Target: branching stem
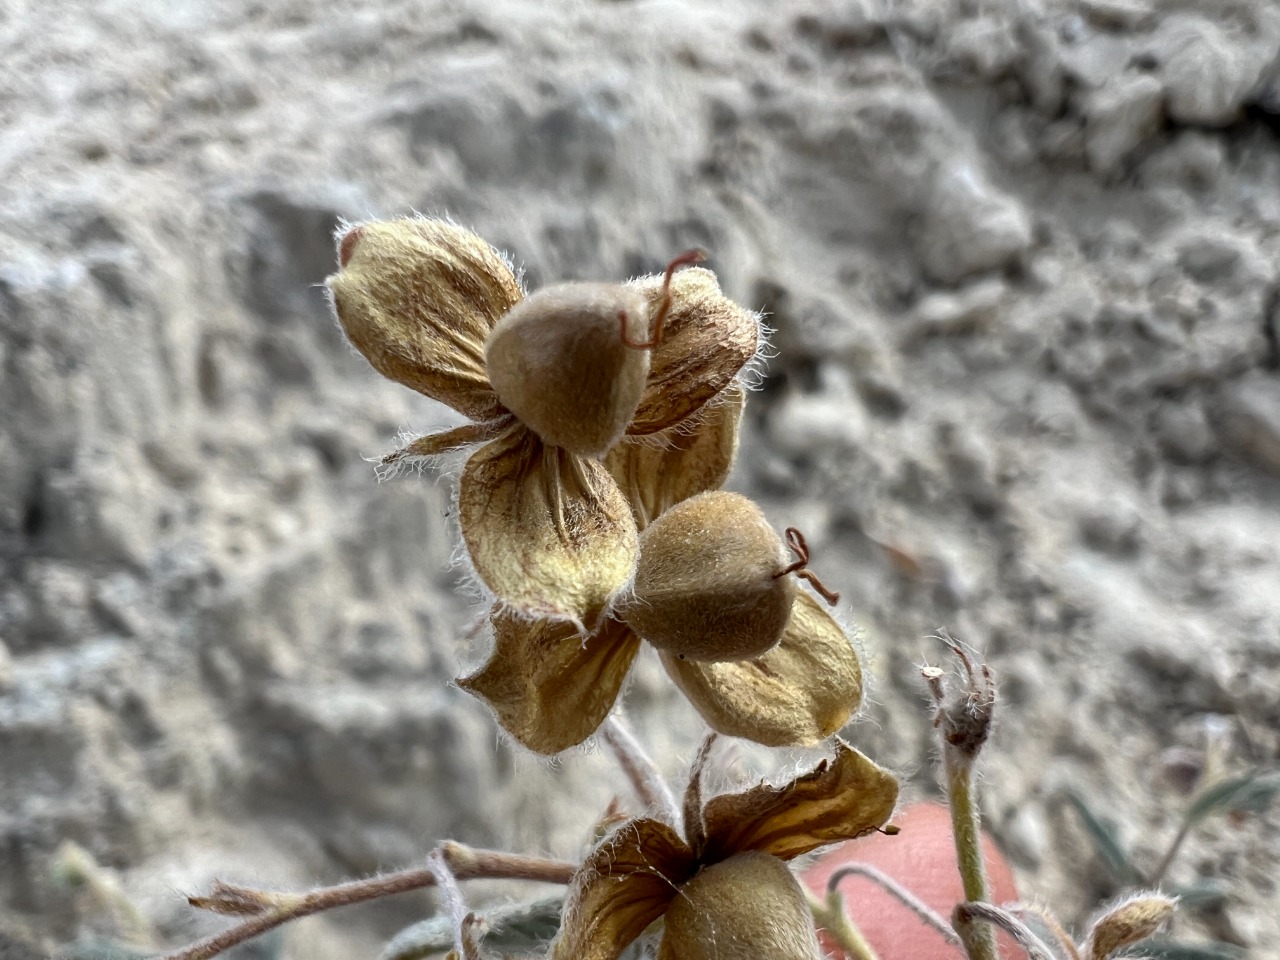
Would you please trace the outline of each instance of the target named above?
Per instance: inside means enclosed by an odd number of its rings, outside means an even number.
[[[835,891],[841,881],[850,876],[861,876],[876,884],[897,899],[920,918],[922,922],[934,929],[947,942],[957,946],[962,946],[960,938],[946,920],[892,877],[869,864],[851,863],[841,867],[830,876],[827,882],[828,892]]]
[[[835,888],[829,888],[825,901],[819,899],[809,893],[809,904],[816,925],[821,928],[837,942],[844,953],[853,960],[879,960],[878,956],[848,915],[841,894]]]
[[[1062,948],[1062,955],[1071,960],[1081,960],[1081,956],[1075,944],[1056,916],[1046,909],[1036,904],[1017,904],[1009,908],[1009,912],[1020,919],[1025,915],[1033,916],[1049,930]]]
[[[437,881],[431,869],[423,867],[347,882],[298,894],[284,894],[235,888],[236,912],[244,915],[246,902],[255,900],[262,905],[261,912],[228,929],[166,955],[158,960],[207,960],[237,945],[293,920],[332,909],[433,886]],[[458,880],[483,878],[516,879],[559,884],[569,884],[577,867],[573,863],[473,848],[447,841],[440,848],[440,855]],[[218,891],[229,888],[215,886],[212,897],[192,898],[193,905],[219,912]]]
[[[434,878],[441,897],[445,903],[453,930],[455,950],[460,960],[483,960],[480,947],[480,936],[481,922],[475,913],[468,909],[457,880],[441,848],[437,848],[428,857],[427,865]]]
[[[955,905],[952,915],[953,925],[962,938],[971,957],[975,956],[980,933],[985,930],[994,944],[993,927],[997,926],[1009,933],[1027,954],[1029,960],[1055,960],[1054,955],[1027,925],[1007,911],[988,903],[967,902]]]

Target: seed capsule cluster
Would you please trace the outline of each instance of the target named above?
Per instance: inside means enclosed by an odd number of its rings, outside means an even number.
[[[510,735],[538,753],[554,754],[587,739],[610,712],[643,640],[656,647],[669,674],[714,730],[771,745],[814,744],[840,729],[860,703],[862,669],[846,635],[797,580],[804,579],[830,604],[837,600],[808,569],[808,547],[794,528],[781,537],[752,500],[719,489],[732,466],[745,396],[739,373],[759,348],[759,318],[726,298],[697,250],[675,257],[663,274],[620,284],[571,282],[527,294],[505,258],[473,233],[448,222],[416,218],[354,226],[338,240],[339,272],[328,280],[338,320],[353,344],[380,373],[455,408],[472,422],[412,442],[386,463],[474,446],[460,477],[457,502],[462,538],[474,572],[492,594],[493,655],[459,685],[487,702]],[[894,779],[842,745],[834,758],[781,790],[764,786],[702,804],[696,773],[685,801],[686,841],[666,823],[642,818],[603,840],[575,878],[554,960],[613,956],[665,910],[661,960],[738,960],[766,956],[789,960],[817,960],[820,954],[806,899],[783,861],[885,822],[897,796]]]
[[[664,273],[623,284],[573,282],[527,294],[507,258],[472,232],[447,221],[406,218],[345,228],[338,241],[339,272],[327,280],[338,323],[375,370],[462,413],[471,422],[412,442],[383,460],[386,465],[474,446],[460,477],[456,513],[472,570],[492,595],[493,652],[485,665],[458,685],[488,703],[507,733],[533,751],[551,755],[583,742],[607,719],[643,641],[655,646],[670,677],[713,730],[695,761],[681,810],[627,819],[602,837],[572,878],[550,960],[612,960],[659,919],[665,920],[658,960],[821,960],[810,906],[785,861],[883,827],[897,802],[897,780],[837,738],[834,756],[780,787],[767,784],[703,801],[701,773],[716,735],[740,736],[768,746],[814,745],[837,733],[860,705],[862,666],[844,631],[797,579],[832,606],[839,600],[808,568],[810,550],[798,529],[779,536],[751,500],[719,489],[732,468],[745,395],[740,373],[759,348],[759,318],[726,298],[697,250],[675,257]],[[1095,923],[1079,954],[1101,960],[1158,932],[1174,911],[1173,899],[1152,893],[1120,903]],[[985,664],[980,673],[953,642],[969,678],[959,719],[973,728],[975,695],[989,708],[971,737],[952,736],[943,681],[927,670],[951,767],[967,771],[988,730],[994,694]],[[478,954],[470,913],[457,924],[457,954]],[[971,920],[997,917],[987,903],[962,904]],[[641,796],[661,797],[643,776],[635,778]],[[626,747],[623,767],[640,765]]]
[[[472,422],[414,440],[383,460],[392,465],[472,447],[459,478],[457,516],[470,569],[492,596],[493,651],[487,663],[459,684],[491,706],[505,730],[539,753],[555,754],[588,738],[615,703],[642,640],[657,648],[669,674],[714,730],[770,744],[812,744],[842,726],[860,703],[861,675],[856,653],[839,627],[795,581],[805,578],[829,602],[835,601],[810,571],[804,539],[791,529],[784,540],[748,498],[719,490],[733,465],[745,396],[740,373],[759,349],[759,317],[725,297],[699,250],[677,255],[662,273],[621,283],[568,282],[526,293],[507,258],[471,231],[444,220],[405,218],[350,226],[338,239],[339,271],[327,281],[339,323],[357,349],[384,375],[454,408]]]

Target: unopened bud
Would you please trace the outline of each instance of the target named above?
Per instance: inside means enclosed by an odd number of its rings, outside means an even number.
[[[1106,960],[1118,951],[1155,935],[1165,927],[1175,912],[1177,900],[1155,892],[1137,895],[1108,910],[1093,926],[1086,944],[1085,953],[1086,960]]]

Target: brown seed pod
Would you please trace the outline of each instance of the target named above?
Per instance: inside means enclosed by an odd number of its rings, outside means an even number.
[[[665,929],[658,960],[759,960],[817,960],[822,956],[816,937],[813,918],[800,885],[785,864],[776,857],[761,852],[745,852],[703,869],[682,887],[665,914]]]
[[[647,341],[650,316],[648,301],[637,288],[617,284],[575,283],[549,287],[524,299],[504,316],[489,336],[484,355],[488,377],[501,402],[546,443],[583,456],[601,457],[623,436],[642,397],[649,371],[650,350],[628,345]]]
[[[695,661],[722,661],[752,659],[776,646],[789,619],[796,592],[795,578],[780,575],[788,565],[784,544],[757,506],[744,496],[724,491],[711,491],[683,501],[664,513],[642,533],[633,594],[620,613],[637,633],[660,649]]]

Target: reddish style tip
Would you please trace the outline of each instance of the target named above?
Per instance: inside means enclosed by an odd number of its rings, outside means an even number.
[[[354,251],[355,245],[363,233],[363,227],[355,226],[348,230],[340,239],[338,249],[339,267],[346,267]]]

